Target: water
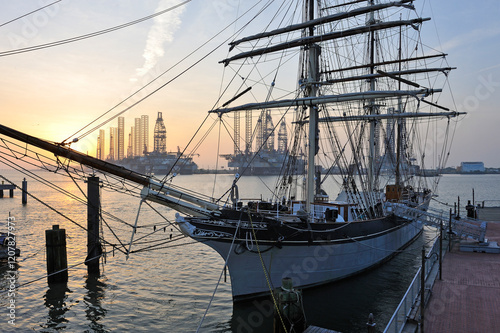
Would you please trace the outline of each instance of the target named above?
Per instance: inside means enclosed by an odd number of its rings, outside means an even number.
[[[2,321],[2,331],[71,332],[194,332],[200,324],[221,274],[223,262],[217,253],[204,245],[185,239],[179,242],[187,245],[133,253],[128,260],[117,250],[114,256],[110,253],[101,269],[101,278],[87,277],[86,266],[81,264],[86,255],[86,232],[75,224],[86,225],[86,206],[28,178],[28,191],[74,221],[73,223],[30,197],[26,206],[21,205],[20,191],[16,191],[13,199],[6,197],[0,201],[2,221],[10,213],[16,218],[15,222],[18,245],[22,251],[17,272],[17,287],[15,297],[9,297],[8,292],[0,293],[0,317]],[[304,304],[308,323],[344,332],[364,331],[369,312],[374,313],[378,328],[383,330],[420,263],[420,249],[436,237],[435,229],[426,228],[422,237],[389,262],[376,269],[348,280],[304,291]],[[265,298],[232,305],[230,282],[223,282],[223,277],[202,326],[200,332],[267,332],[272,330],[271,301]],[[444,175],[441,180],[438,200],[452,205],[460,195],[464,207],[467,199],[472,199],[472,187],[475,191],[476,201],[500,199],[500,175]],[[77,265],[70,270],[68,283],[49,287],[46,280],[44,229],[50,229],[53,224],[59,224],[67,233],[68,265]],[[120,218],[123,223],[106,215],[105,219],[123,243],[128,243],[139,206],[139,199],[104,189],[101,194],[103,210]],[[165,241],[171,234],[175,238],[178,232],[174,230],[146,204],[141,206],[139,226],[135,239],[145,236],[131,250],[136,250],[151,245],[142,242]],[[274,185],[272,176],[261,180],[256,177],[240,182],[240,198],[260,198],[257,194]],[[176,183],[211,195],[214,182],[213,175],[178,176]],[[82,198],[80,190],[69,178],[47,173],[39,173],[56,185]],[[232,176],[224,175],[217,178],[215,194],[220,193],[232,182]],[[11,299],[15,300],[16,327],[7,324],[9,311],[7,307]],[[20,185],[24,175],[8,169],[0,174]],[[10,274],[5,266],[0,271],[0,288],[6,291]],[[172,220],[175,213],[163,207],[154,206],[165,217]],[[118,242],[108,228],[104,226],[105,239],[112,243]],[[449,207],[433,202],[436,207],[448,210]],[[108,244],[105,249],[110,252],[113,248]],[[87,185],[79,184],[85,192]],[[158,228],[154,234],[153,225]]]

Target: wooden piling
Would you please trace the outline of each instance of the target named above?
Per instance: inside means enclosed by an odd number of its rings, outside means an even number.
[[[46,241],[46,258],[48,279],[48,283],[67,282],[68,278],[67,263],[66,238],[65,229],[59,229],[59,225],[53,225],[53,228],[45,231]],[[59,273],[52,274],[56,272]]]
[[[22,182],[22,203],[23,205],[27,203],[27,182],[25,177]]]
[[[99,235],[100,209],[100,196],[99,177],[88,177],[87,182],[88,209],[87,238],[87,254],[86,263],[88,270],[88,274],[100,274],[100,270],[99,266],[100,260],[100,256],[102,252]]]

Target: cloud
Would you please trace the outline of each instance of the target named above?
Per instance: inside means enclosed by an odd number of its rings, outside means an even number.
[[[142,67],[136,69],[136,75],[140,77],[146,75],[157,63],[160,58],[165,55],[164,44],[173,40],[174,33],[176,32],[182,22],[181,20],[181,16],[184,11],[185,7],[184,5],[154,18],[154,23],[149,32],[148,35],[145,48],[143,53],[144,63]],[[160,0],[156,9],[155,12],[161,11],[179,4],[179,0]]]
[[[472,43],[495,38],[500,34],[500,28],[495,27],[489,28],[476,29],[469,32],[465,34],[459,35],[454,38],[443,44],[442,49],[446,52],[456,48],[458,48],[464,45],[471,45]]]

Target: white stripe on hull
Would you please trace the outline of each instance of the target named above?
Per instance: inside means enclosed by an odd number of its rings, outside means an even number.
[[[395,254],[397,250],[405,246],[422,231],[422,223],[415,221],[386,234],[361,241],[355,241],[322,245],[283,245],[282,249],[275,247],[266,252],[267,245],[259,245],[262,252],[262,258],[270,278],[271,288],[280,286],[283,277],[292,277],[294,287],[307,287],[317,285],[344,278],[358,273],[382,262]],[[257,246],[254,241],[246,244],[233,245],[233,250],[229,257],[228,266],[231,278],[233,299],[243,299],[269,293],[270,289],[265,275],[260,257],[257,252]],[[216,250],[226,260],[231,243],[204,239],[205,243]]]

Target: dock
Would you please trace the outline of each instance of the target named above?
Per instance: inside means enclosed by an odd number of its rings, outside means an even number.
[[[500,221],[500,207],[486,207],[482,206],[484,207],[478,207],[477,210],[478,219],[484,220],[487,221]]]
[[[426,307],[424,327],[424,332],[497,332],[500,327],[500,255],[492,253],[470,252],[460,251],[460,244],[456,243],[450,252],[445,255],[442,265],[442,280],[437,279],[432,289],[432,294]],[[486,233],[487,241],[500,243],[500,219],[488,223]]]
[[[15,185],[9,184],[3,184],[3,181],[1,185],[0,183],[0,198],[3,198],[4,196],[4,190],[9,190],[9,197],[11,197],[11,199],[14,195],[14,190],[16,187]]]

